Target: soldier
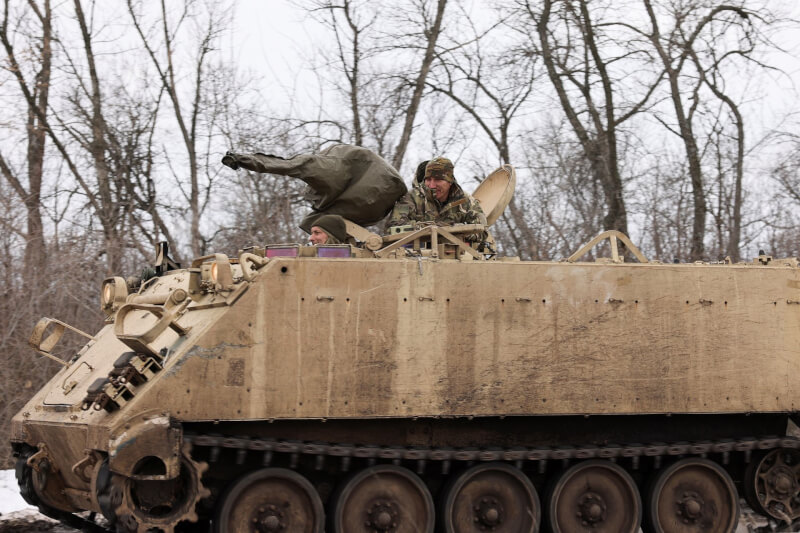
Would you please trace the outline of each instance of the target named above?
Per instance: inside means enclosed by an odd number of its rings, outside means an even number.
[[[409,225],[418,222],[431,222],[442,225],[462,224],[487,224],[486,217],[478,201],[465,192],[455,180],[453,172],[454,166],[448,158],[436,157],[427,163],[425,167],[423,183],[416,186],[395,204],[386,227]],[[469,240],[483,240],[485,234],[472,236]]]
[[[344,244],[347,240],[346,226],[343,217],[336,215],[323,215],[314,221],[312,226],[309,240],[311,244],[315,245],[326,244]]]

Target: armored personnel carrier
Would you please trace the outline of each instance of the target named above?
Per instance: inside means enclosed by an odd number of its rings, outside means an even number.
[[[11,440],[18,459],[17,474],[23,496],[47,514],[87,530],[154,531],[397,533],[637,532],[639,528],[660,533],[731,532],[737,525],[740,497],[777,524],[800,518],[800,441],[791,434],[800,399],[794,372],[800,363],[800,271],[797,261],[760,256],[751,263],[664,264],[647,260],[623,234],[607,231],[562,262],[531,262],[495,257],[490,249],[479,250],[459,237],[484,227],[421,227],[380,238],[351,225],[351,232],[364,246],[269,245],[242,251],[236,259],[219,254],[196,258],[186,269],[160,259],[157,276],[135,287],[118,277],[103,281],[101,301],[108,321],[14,419]],[[494,222],[513,192],[514,169],[504,165],[475,192]],[[43,318],[30,342],[49,356],[67,324]],[[592,262],[577,261],[604,239],[612,256]],[[624,262],[618,239],[638,261]]]

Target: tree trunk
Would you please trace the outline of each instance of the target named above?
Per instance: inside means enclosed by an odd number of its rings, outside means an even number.
[[[4,160],[0,161],[3,174],[21,198],[26,210],[26,224],[23,283],[27,288],[34,287],[46,265],[47,259],[41,211],[41,196],[47,128],[42,118],[47,112],[51,73],[52,49],[52,18],[50,0],[45,0],[41,11],[33,1],[29,5],[41,22],[42,32],[39,61],[41,66],[35,77],[35,85],[30,89],[20,74],[16,76],[28,103],[27,136],[26,152],[28,185],[27,190],[21,183]],[[5,15],[0,34],[9,59],[13,58],[13,50],[8,32],[8,0],[5,4]]]
[[[742,187],[745,144],[745,134],[742,117],[737,107],[731,101],[729,105],[736,118],[737,134],[737,150],[735,174],[733,215],[733,219],[731,223],[728,247],[728,254],[734,262],[738,262],[740,258],[741,224],[743,197]]]
[[[436,43],[441,32],[441,27],[447,0],[438,0],[436,14],[433,26],[425,31],[428,38],[426,49],[415,84],[411,100],[405,116],[405,121],[398,145],[395,151],[392,163],[396,169],[400,170],[407,147],[410,140],[414,122],[420,103],[428,74],[434,59]]]
[[[616,126],[619,121],[615,116],[613,87],[594,39],[594,33],[585,3],[581,2],[581,18],[583,23],[584,43],[593,59],[601,78],[604,96],[605,118],[600,114],[592,101],[590,93],[584,91],[587,113],[594,127],[594,134],[583,124],[571,101],[562,79],[562,73],[557,69],[555,56],[549,42],[547,31],[552,5],[552,0],[545,0],[542,13],[537,23],[537,29],[541,46],[543,60],[549,77],[556,91],[563,110],[573,130],[581,145],[584,155],[589,163],[595,180],[601,185],[606,203],[606,213],[603,219],[604,230],[617,230],[627,234],[627,215],[624,200],[622,182],[618,166],[616,141]],[[643,102],[635,106],[640,107]]]
[[[673,64],[673,59],[669,57],[661,42],[661,38],[656,16],[651,4],[650,0],[643,0],[652,24],[652,31],[650,38],[663,64],[666,71],[670,89],[670,95],[675,112],[681,138],[685,148],[692,190],[694,216],[692,230],[690,258],[692,261],[703,260],[705,253],[704,240],[707,209],[704,187],[704,181],[697,142],[692,128],[691,119],[684,108],[679,81],[681,61],[677,69]]]
[[[112,274],[121,271],[122,245],[118,227],[118,213],[119,207],[114,197],[109,169],[106,159],[108,148],[106,137],[106,128],[103,115],[102,104],[103,99],[92,46],[92,42],[80,0],[74,0],[75,12],[81,31],[87,63],[89,70],[91,89],[89,96],[92,108],[92,113],[90,118],[91,138],[88,147],[93,163],[97,181],[98,193],[100,199],[101,211],[98,215],[103,229],[104,245],[106,256],[107,273]]]

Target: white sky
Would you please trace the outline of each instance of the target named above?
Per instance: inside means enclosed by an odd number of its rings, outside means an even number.
[[[303,85],[303,76],[310,82],[315,82],[301,67],[305,55],[311,52],[315,38],[324,38],[319,33],[320,25],[309,18],[306,13],[293,2],[286,0],[238,0],[235,4],[234,27],[231,38],[230,48],[232,59],[244,70],[250,71],[263,78],[268,87],[263,88],[280,102],[288,105],[294,88]]]
[[[264,89],[277,104],[288,104],[293,95],[306,89],[314,91],[310,86],[318,83],[303,66],[315,47],[331,36],[292,0],[239,0],[235,3],[234,30],[231,36],[230,57],[244,69],[252,72],[263,79]],[[745,72],[739,83],[763,98],[749,104],[753,109],[753,116],[748,122],[748,131],[759,130],[776,125],[790,112],[797,112],[800,107],[796,104],[800,99],[800,22],[800,0],[752,0],[753,7],[762,2],[775,12],[784,14],[782,29],[773,38],[785,51],[770,53],[766,59],[769,64],[781,70],[764,76],[763,81],[750,79]],[[475,5],[488,10],[489,2],[478,0]],[[761,136],[756,133],[751,139]]]

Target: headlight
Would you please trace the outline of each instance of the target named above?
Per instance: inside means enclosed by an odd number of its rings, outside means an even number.
[[[201,273],[201,280],[203,287],[207,290],[230,290],[233,283],[233,275],[231,265],[228,257],[223,254],[215,254],[210,256],[206,256],[195,260],[192,268],[200,267]],[[213,259],[213,261],[205,261],[208,259]]]
[[[123,277],[112,277],[104,280],[101,291],[101,309],[108,314],[115,312],[126,300],[128,295],[128,287]]]
[[[213,262],[211,266],[210,272],[210,276],[211,280],[215,285],[218,283],[219,267],[219,266],[217,262]]]
[[[102,294],[102,300],[101,300],[103,307],[108,307],[113,303],[114,289],[114,284],[112,281],[111,283],[107,283],[103,285]]]
[[[215,254],[215,261],[212,262],[209,272],[210,278],[213,285],[216,290],[230,290],[233,283],[233,277],[232,268],[228,258],[221,254]]]

